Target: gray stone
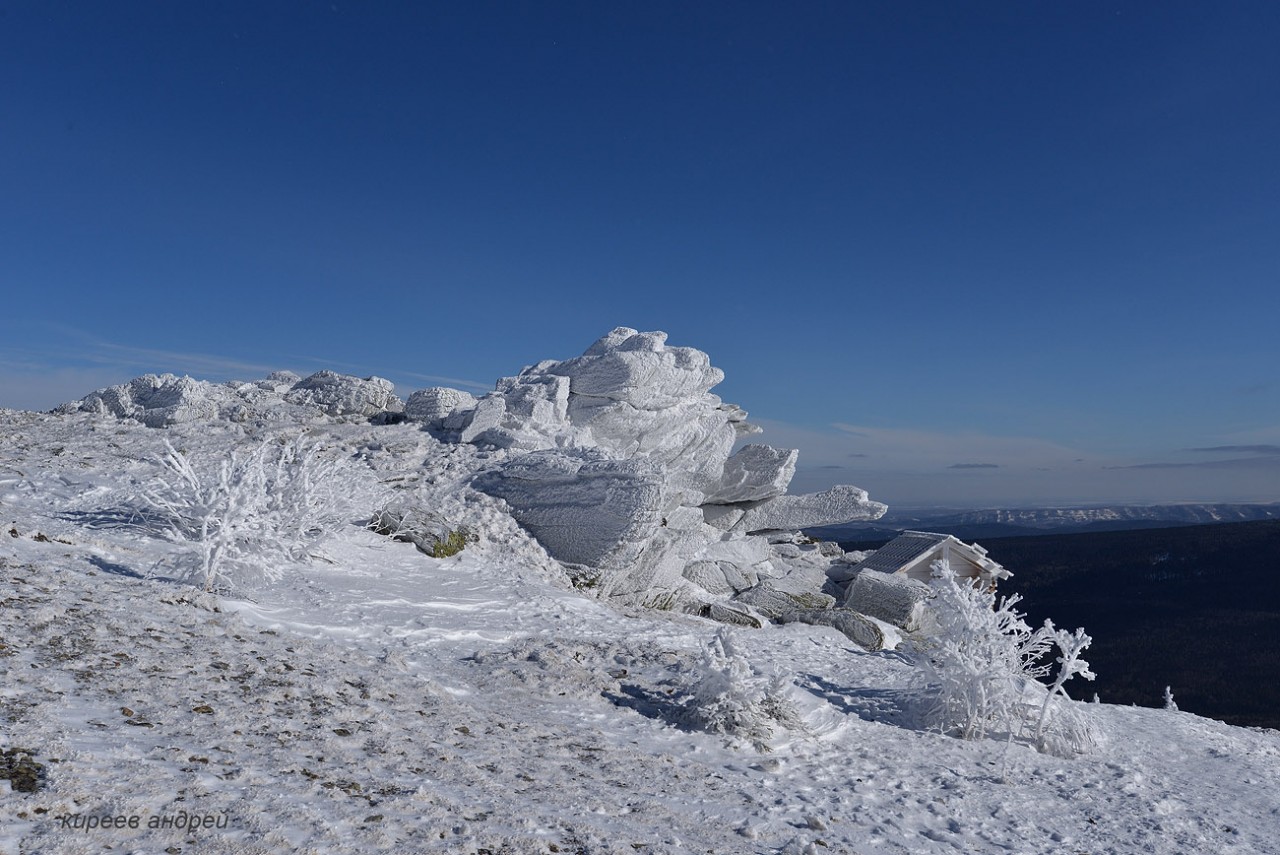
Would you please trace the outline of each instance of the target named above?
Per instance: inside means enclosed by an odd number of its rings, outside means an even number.
[[[707,616],[716,621],[732,625],[736,625],[754,629],[760,629],[765,625],[760,619],[745,610],[734,608],[730,605],[719,603],[713,603],[708,606]]]

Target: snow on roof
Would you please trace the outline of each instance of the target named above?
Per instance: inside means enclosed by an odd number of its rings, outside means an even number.
[[[877,550],[857,566],[862,569],[870,569],[888,573],[892,573],[922,555],[947,539],[949,535],[926,532],[905,531],[896,538]]]
[[[925,555],[941,544],[946,543],[967,553],[970,560],[992,575],[1001,578],[1011,575],[999,564],[986,557],[987,551],[977,544],[967,544],[951,535],[938,533],[908,530],[903,532],[896,538],[883,546],[856,566],[858,570],[869,569],[887,573],[894,573]]]

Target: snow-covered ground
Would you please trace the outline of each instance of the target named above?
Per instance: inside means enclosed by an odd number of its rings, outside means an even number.
[[[763,680],[774,675],[801,719],[755,744],[699,730],[687,712],[689,694],[708,676],[708,650],[723,626],[686,614],[615,607],[574,588],[564,570],[490,498],[457,489],[482,450],[438,443],[414,425],[311,424],[308,440],[360,466],[373,480],[349,490],[432,496],[480,536],[458,555],[439,559],[350,523],[336,528],[311,559],[222,599],[165,579],[185,550],[120,511],[125,498],[155,477],[166,438],[195,457],[252,445],[252,428],[220,420],[159,430],[92,414],[0,413],[0,751],[26,750],[43,768],[39,788],[27,793],[0,779],[0,853],[192,852],[735,853],[1280,853],[1280,733],[1232,727],[1176,711],[1087,705],[1103,741],[1093,753],[1063,759],[1002,741],[965,741],[916,728],[914,669],[900,653],[867,653],[833,629],[797,624],[732,632],[732,644]]]

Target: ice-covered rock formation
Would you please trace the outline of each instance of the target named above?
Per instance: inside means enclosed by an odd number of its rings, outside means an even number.
[[[535,536],[552,555],[565,562],[596,567],[621,567],[637,561],[660,527],[667,504],[666,487],[660,468],[640,459],[617,460],[589,451],[542,450],[519,456],[501,468],[481,476],[474,482],[477,487],[508,502],[517,521]]]
[[[430,428],[445,429],[458,429],[467,421],[452,422],[453,418],[459,414],[464,414],[473,409],[478,401],[474,396],[464,391],[441,387],[435,387],[415,392],[405,401],[404,414],[409,419],[421,423]]]
[[[546,360],[498,381],[495,390],[479,398],[447,387],[418,390],[403,405],[389,381],[321,371],[305,378],[283,371],[256,382],[214,384],[171,375],[151,375],[94,393],[61,409],[116,415],[156,427],[214,418],[271,424],[292,420],[367,421],[381,428],[404,420],[432,435],[432,455],[460,451],[447,490],[476,490],[504,501],[512,517],[552,555],[600,594],[642,604],[689,608],[749,625],[797,611],[827,610],[836,603],[829,572],[842,553],[828,554],[786,533],[813,526],[879,517],[886,509],[857,487],[839,486],[815,495],[787,496],[799,453],[760,444],[735,445],[760,430],[746,421],[747,412],[710,392],[724,377],[700,349],[667,346],[665,333],[618,327],[591,345],[582,355],[562,361]],[[433,521],[438,492],[422,499],[429,504],[398,506],[399,523],[381,522],[389,530],[422,531],[439,543],[440,533],[403,520]]]
[[[195,380],[186,376],[148,374],[134,379],[127,383],[95,391],[78,402],[63,405],[58,412],[88,412],[112,415],[141,422],[149,427],[161,427],[188,422],[225,417],[235,418],[233,411],[243,403],[234,390],[226,386]]]
[[[385,411],[402,409],[402,404],[394,393],[394,384],[380,377],[358,378],[326,370],[317,372],[298,382],[283,397],[289,403],[314,406],[331,416],[345,416],[352,415],[370,417]]]
[[[141,376],[127,383],[98,390],[78,401],[62,405],[56,412],[91,412],[139,421],[149,427],[158,428],[190,422],[217,419],[242,422],[259,419],[276,419],[305,414],[363,418],[400,410],[402,406],[390,381],[378,377],[360,378],[327,371],[318,372],[304,379],[291,372],[280,370],[257,382],[214,383],[171,374]]]
[[[788,599],[774,585],[762,590],[762,580],[783,574],[766,540],[750,536],[760,530],[795,530],[836,520],[875,519],[886,509],[857,487],[840,487],[810,496],[784,495],[796,468],[797,451],[750,444],[733,453],[736,439],[755,432],[744,411],[709,392],[724,376],[703,351],[666,345],[666,333],[616,328],[577,357],[560,362],[544,361],[502,380],[467,413],[451,408],[460,441],[507,450],[511,456],[473,481],[475,487],[506,500],[514,515],[558,560],[597,568],[604,593],[651,603],[677,604],[729,597]],[[796,606],[835,601],[816,591],[795,593]]]

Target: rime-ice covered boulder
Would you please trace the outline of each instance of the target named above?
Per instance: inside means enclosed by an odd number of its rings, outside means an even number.
[[[752,444],[743,447],[726,461],[720,481],[706,496],[705,503],[724,505],[765,499],[783,495],[795,472],[798,456],[798,450],[775,449],[769,446]]]
[[[732,454],[736,439],[755,432],[742,408],[724,402],[709,390],[724,378],[705,353],[692,348],[667,346],[665,334],[619,327],[596,341],[581,356],[562,361],[542,361],[498,382],[497,387],[466,410],[459,441],[505,450],[512,458],[473,483],[477,488],[507,500],[515,516],[556,558],[603,569],[601,591],[647,603],[728,598],[759,588],[758,596],[782,596],[791,607],[829,605],[832,599],[821,592],[828,560],[802,577],[813,590],[761,585],[764,579],[794,573],[794,568],[774,566],[767,541],[748,535],[758,529],[798,529],[812,525],[878,517],[885,507],[868,500],[865,491],[846,486],[812,496],[785,496],[796,466],[797,451],[751,444]]]
[[[285,402],[318,408],[327,415],[336,417],[352,415],[370,417],[386,411],[397,411],[402,409],[402,403],[394,392],[394,385],[388,380],[377,377],[360,378],[326,370],[315,373],[299,381],[284,396]]]
[[[835,598],[820,591],[806,590],[786,590],[774,580],[765,580],[756,586],[736,596],[734,602],[743,603],[751,606],[771,618],[779,618],[792,611],[801,610],[828,609],[836,604]]]
[[[194,421],[216,419],[226,410],[240,404],[241,400],[234,390],[224,385],[195,380],[186,376],[148,374],[134,379],[127,383],[96,391],[77,402],[61,406],[59,412],[94,412],[134,420],[154,428]]]
[[[759,583],[759,576],[753,568],[742,566],[732,561],[724,560],[717,561],[702,559],[686,564],[681,574],[688,580],[711,594],[729,597],[753,587]]]
[[[802,529],[857,520],[876,520],[886,512],[888,506],[870,500],[866,491],[849,485],[838,485],[819,493],[793,496],[785,495],[768,500],[746,511],[734,527],[749,532],[771,530],[797,531]]]
[[[598,454],[543,450],[513,458],[499,469],[480,475],[473,483],[476,487],[507,502],[516,520],[558,560],[609,570],[623,568],[636,560],[662,524],[667,493],[661,471],[641,460],[612,460]]]
[[[291,371],[283,370],[271,372],[266,378],[253,384],[260,390],[282,394],[293,388],[303,377]]]
[[[405,417],[413,421],[422,423],[428,427],[447,427],[446,422],[461,413],[474,409],[478,400],[468,392],[444,387],[434,387],[412,393],[404,404]]]
[[[862,570],[850,584],[843,605],[848,608],[897,626],[909,632],[919,629],[925,616],[926,602],[934,594],[928,585],[900,574],[890,574],[872,570]]]
[[[882,627],[859,612],[844,608],[793,610],[781,616],[782,623],[797,622],[820,626],[829,626],[841,632],[848,638],[869,651],[879,651],[887,646],[886,634]]]
[[[529,367],[516,376],[500,379],[496,389],[478,401],[460,440],[499,448],[529,451],[557,448],[592,448],[614,459],[646,459],[665,468],[670,486],[685,493],[683,503],[695,507],[703,501],[705,492],[718,485],[737,436],[746,429],[745,412],[708,392],[724,375],[711,365],[708,355],[692,348],[666,346],[666,334],[619,327],[596,342],[581,356],[560,362],[548,360]]]
[[[421,551],[434,557],[446,557],[462,550],[466,544],[477,539],[467,527],[452,523],[441,514],[406,502],[397,502],[384,507],[375,513],[370,527],[375,531],[401,541],[412,543]]]
[[[666,347],[666,332],[639,333],[629,328],[617,328],[591,346],[582,356],[549,366],[547,372],[570,378],[570,392],[576,395],[623,402],[640,410],[662,410],[698,397],[723,380],[723,372],[711,365],[708,355],[691,347]]]

